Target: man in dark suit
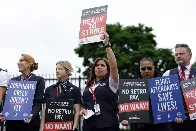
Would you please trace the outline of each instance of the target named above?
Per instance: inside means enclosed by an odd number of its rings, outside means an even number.
[[[175,58],[176,62],[178,65],[178,67],[167,71],[162,75],[165,76],[177,74],[179,78],[180,82],[181,81],[185,80],[190,79],[196,76],[196,68],[191,66],[190,61],[192,57],[192,52],[190,48],[187,44],[177,44],[175,47]],[[184,98],[184,96],[183,99],[186,115],[187,119],[183,121],[181,118],[176,118],[175,123],[172,123],[172,130],[175,131],[196,131],[196,125],[195,127],[196,121],[196,120],[190,120],[188,112]],[[183,94],[181,95],[183,96]]]

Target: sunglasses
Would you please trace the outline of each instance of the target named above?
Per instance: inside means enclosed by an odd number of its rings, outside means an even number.
[[[143,71],[148,70],[152,70],[154,68],[150,67],[142,67],[141,70]]]

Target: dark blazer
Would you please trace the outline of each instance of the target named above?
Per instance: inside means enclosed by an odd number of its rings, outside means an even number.
[[[35,74],[31,74],[33,75],[30,77],[28,81],[37,81],[35,92],[32,108],[31,114],[33,114],[33,117],[30,123],[28,124],[31,126],[40,126],[40,117],[39,113],[42,109],[42,105],[44,92],[45,86],[45,82],[44,78],[40,76],[36,76]],[[19,77],[15,77],[10,80],[22,81],[21,80],[21,76],[17,76]],[[17,121],[8,121],[5,123],[13,123],[11,122],[15,123]]]

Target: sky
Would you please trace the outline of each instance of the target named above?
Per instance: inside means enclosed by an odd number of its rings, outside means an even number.
[[[154,30],[153,33],[157,36],[156,39],[159,48],[173,48],[178,43],[186,43],[191,47],[193,54],[192,63],[194,62],[196,57],[195,48],[196,41],[195,37],[196,31],[196,19],[195,14],[196,10],[195,6],[196,2],[195,0],[124,0],[120,1],[108,0],[70,0],[72,1],[64,0],[0,0],[0,61],[1,59],[0,68],[8,69],[10,75],[18,73],[17,63],[21,54],[24,53],[32,55],[39,64],[39,69],[34,73],[47,74],[54,74],[56,62],[60,60],[68,60],[72,65],[76,73],[78,67],[85,69],[82,65],[83,59],[77,56],[73,50],[79,46],[78,42],[82,10],[99,6],[108,5],[107,23],[110,24],[120,22],[123,26],[134,25],[141,23],[147,26],[151,26]]]

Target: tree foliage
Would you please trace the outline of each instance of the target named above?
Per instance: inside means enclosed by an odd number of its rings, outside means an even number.
[[[191,65],[194,67],[196,67],[196,62],[195,62]]]
[[[139,75],[139,64],[140,60],[144,57],[150,57],[154,59],[155,63],[157,66],[158,71],[162,73],[169,69],[176,67],[173,54],[171,49],[169,49],[157,48],[157,43],[155,39],[156,36],[151,32],[153,31],[152,27],[148,27],[143,25],[144,24],[139,24],[136,26],[128,26],[124,27],[119,23],[115,23],[117,24],[108,24],[107,27],[107,31],[110,37],[110,43],[112,44],[112,48],[115,54],[117,61],[120,76],[129,77],[135,77]],[[96,43],[92,43],[83,45],[79,45],[79,47],[75,49],[75,53],[80,57],[84,58],[83,62],[83,66],[87,68],[86,69],[83,73],[84,76],[88,76],[89,70],[94,60],[99,57],[106,57],[106,51],[103,46],[104,45],[100,42]]]

